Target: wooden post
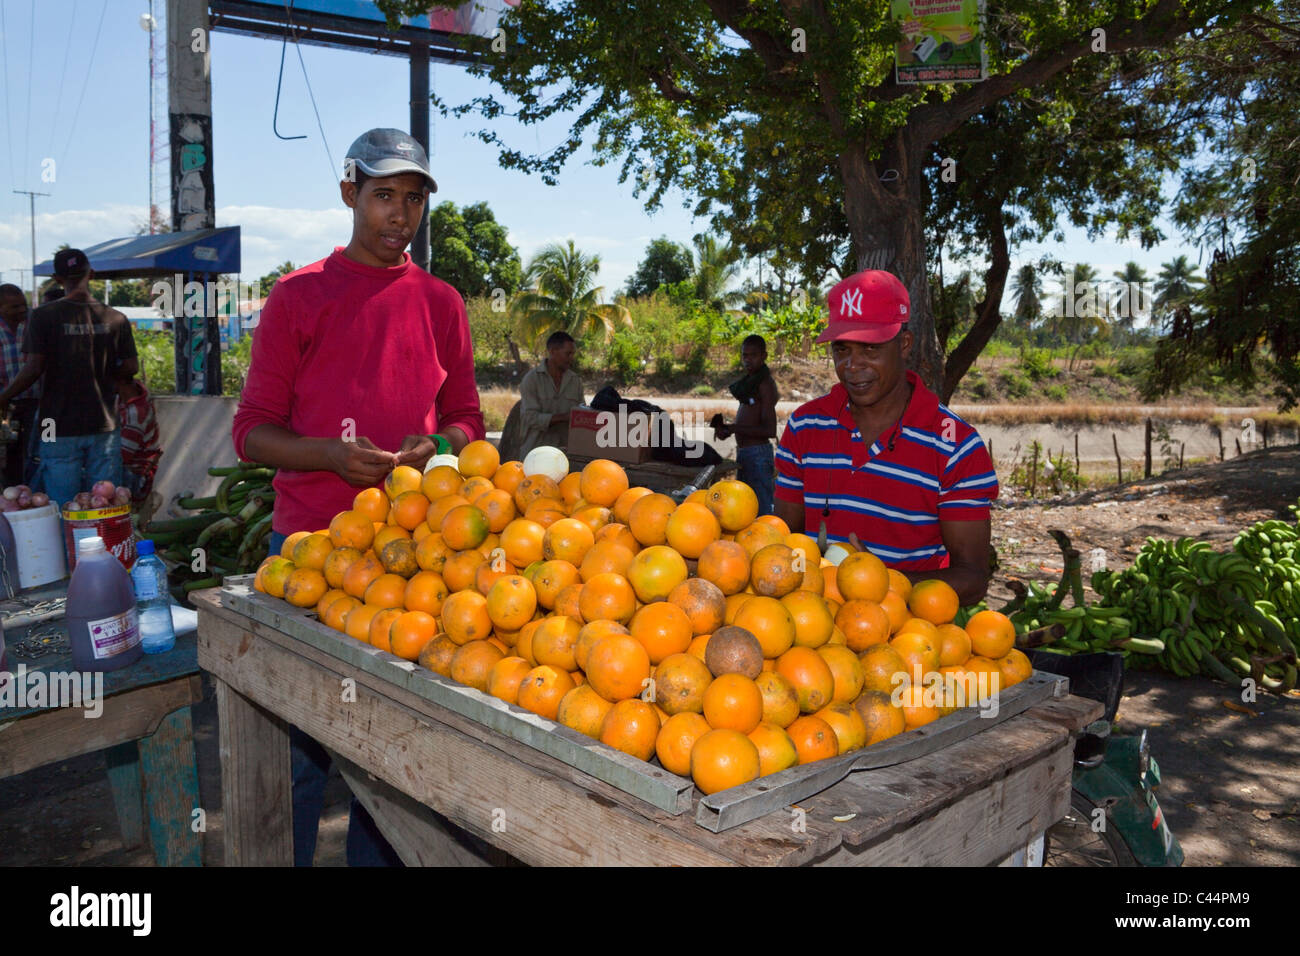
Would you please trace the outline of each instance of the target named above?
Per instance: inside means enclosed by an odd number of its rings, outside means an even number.
[[[1225,448],[1223,438],[1222,427],[1217,429],[1217,435],[1219,447],[1220,461],[1226,460],[1225,455]]]
[[[1076,492],[1079,490],[1081,466],[1079,452],[1079,436],[1077,431],[1074,437],[1075,479],[1074,483]]]
[[[1030,478],[1030,496],[1034,498],[1036,489],[1036,482],[1039,448],[1038,442],[1035,439],[1032,443],[1032,454]]]
[[[1144,478],[1150,478],[1152,474],[1152,454],[1153,422],[1151,418],[1147,418],[1145,427],[1144,470]]]
[[[1117,483],[1123,483],[1122,461],[1118,447],[1117,438],[1116,434],[1112,432],[1112,441],[1117,464]]]
[[[1239,438],[1234,439],[1237,455],[1239,458],[1242,454],[1242,450],[1240,440]]]
[[[1266,451],[1269,446],[1269,442],[1270,430],[1269,423],[1266,419],[1263,424],[1262,432],[1263,438],[1263,446]]]
[[[987,443],[988,450],[991,461],[995,461],[994,457],[993,442],[991,438],[990,438]]]
[[[1183,468],[1185,445],[1185,442],[1180,442],[1179,459],[1178,466],[1180,470]]]

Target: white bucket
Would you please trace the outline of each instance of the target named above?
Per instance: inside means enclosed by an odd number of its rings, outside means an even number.
[[[62,523],[57,507],[51,503],[41,507],[9,512],[5,514],[14,535],[18,561],[19,586],[24,589],[62,579],[67,573]]]

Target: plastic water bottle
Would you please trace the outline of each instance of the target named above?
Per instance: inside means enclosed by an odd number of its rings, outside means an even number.
[[[136,598],[142,647],[145,653],[153,654],[166,652],[175,646],[175,636],[167,578],[166,567],[156,555],[154,543],[148,540],[143,540],[137,543],[137,559],[131,570],[131,576]]]
[[[135,597],[130,576],[117,558],[107,551],[101,536],[90,536],[77,540],[77,562],[69,584],[65,613],[73,665],[77,671],[109,671],[130,665],[142,657]]]

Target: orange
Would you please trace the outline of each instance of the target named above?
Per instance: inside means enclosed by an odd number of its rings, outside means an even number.
[[[665,600],[675,587],[688,577],[688,570],[682,555],[670,547],[662,545],[653,545],[645,548],[634,557],[626,575],[639,600],[646,604]]]
[[[815,716],[823,720],[834,729],[837,740],[837,751],[841,754],[865,747],[869,733],[863,718],[850,703],[834,702],[816,712]]]
[[[516,637],[514,648],[515,653],[529,662],[531,666],[538,666],[537,662],[532,653],[531,645],[533,636],[541,623],[541,618],[524,625]]]
[[[627,526],[631,509],[637,500],[653,493],[651,489],[644,486],[633,486],[624,491],[616,500],[612,508],[614,521]]]
[[[488,677],[486,693],[512,704],[517,704],[520,683],[533,667],[525,659],[515,656],[509,656],[503,658],[493,665]]]
[[[972,648],[970,637],[964,629],[953,624],[943,624],[938,629],[938,636],[940,640],[940,666],[963,665],[971,654]]]
[[[436,617],[441,614],[443,604],[450,593],[442,577],[433,571],[419,571],[407,581],[402,604],[407,610],[422,611]]]
[[[711,635],[706,634],[694,637],[686,652],[689,653],[703,661],[705,659],[707,644]]]
[[[821,596],[825,594],[826,577],[824,573],[816,559],[808,558],[803,561],[805,569],[798,589],[811,592]],[[797,551],[802,549],[793,549]]]
[[[731,729],[747,735],[761,722],[763,710],[763,696],[755,682],[741,674],[728,673],[715,678],[705,689],[702,702],[703,713],[710,726],[716,729]]]
[[[750,557],[743,547],[733,541],[718,540],[709,544],[699,556],[697,571],[699,578],[709,581],[718,587],[724,595],[730,596],[744,590],[749,581],[750,567]]]
[[[899,571],[889,567],[887,571],[889,579],[889,589],[895,591],[905,600],[909,599],[912,588],[910,579],[906,575]]]
[[[810,567],[820,567],[822,556],[815,539],[805,534],[793,532],[785,537],[784,543],[794,550],[802,550],[805,560]]]
[[[537,523],[544,528],[567,516],[560,503],[551,499],[539,499],[528,506],[524,513],[524,517]]]
[[[561,669],[545,665],[540,665],[531,670],[520,683],[517,704],[522,708],[538,714],[548,719],[555,719],[561,701],[566,694],[576,686],[571,676]]]
[[[775,671],[763,671],[754,680],[762,695],[763,700],[762,721],[784,728],[798,718],[800,713],[798,694],[793,684],[786,678]]]
[[[516,518],[508,523],[500,532],[500,545],[505,552],[506,559],[517,567],[524,567],[534,561],[542,560],[544,534],[546,529],[536,522],[523,518]]]
[[[612,461],[604,459],[594,459],[582,469],[579,487],[581,498],[591,504],[606,507],[612,507],[621,495],[629,489],[629,481],[626,473],[622,466]]]
[[[509,461],[501,464],[492,476],[492,482],[498,488],[512,495],[518,485],[526,477],[523,468],[521,461]]]
[[[832,672],[833,682],[832,702],[850,703],[858,697],[862,690],[865,678],[863,667],[857,655],[845,646],[828,644],[816,649]]]
[[[876,691],[891,694],[901,681],[896,675],[908,676],[908,665],[895,649],[887,643],[872,645],[859,655],[859,660],[863,669],[864,679],[863,684],[864,692]]]
[[[642,546],[663,545],[666,541],[666,530],[668,521],[677,506],[670,496],[660,493],[654,493],[638,498],[629,509],[626,523],[634,537]]]
[[[484,640],[491,634],[493,625],[487,610],[487,600],[485,596],[474,590],[462,590],[451,594],[445,599],[442,610],[442,619],[443,629],[450,639],[460,646],[474,640]]]
[[[799,646],[818,648],[830,641],[835,627],[835,620],[825,602],[819,595],[803,590],[796,590],[779,599],[790,615],[795,625],[795,636],[794,643]]]
[[[468,477],[458,493],[472,504],[476,504],[479,498],[489,491],[497,490],[492,481],[482,476]]]
[[[548,610],[554,609],[561,590],[581,581],[578,569],[571,562],[556,559],[544,561],[537,569],[532,579],[538,598],[538,602],[541,607]]]
[[[491,479],[500,465],[500,457],[497,449],[490,442],[481,439],[470,442],[463,447],[458,456],[458,470],[464,477],[480,476]]]
[[[633,698],[619,701],[613,705],[606,716],[598,739],[603,743],[645,761],[654,756],[656,743],[661,729],[660,719],[652,705],[639,699]]]
[[[907,729],[902,708],[894,704],[888,692],[869,690],[860,695],[854,703],[854,708],[862,719],[867,732],[865,746],[869,746],[903,732]]]
[[[755,519],[756,523],[766,524],[778,530],[783,537],[790,534],[791,530],[786,522],[782,519],[774,514],[762,515]]]
[[[419,664],[445,677],[450,677],[451,661],[459,647],[443,634],[439,634],[425,645],[420,654],[418,660]]]
[[[591,619],[580,628],[580,632],[574,646],[574,656],[579,669],[585,671],[587,667],[587,658],[591,650],[600,639],[611,634],[629,634],[627,628],[621,623],[614,620],[604,619]]]
[[[377,556],[381,554],[384,547],[396,540],[411,540],[411,533],[398,525],[390,525],[386,524],[379,527],[376,531],[373,539],[370,548]]]
[[[571,617],[581,625],[586,621],[582,618],[580,598],[584,586],[580,581],[562,588],[556,596],[554,610],[555,615]]]
[[[636,609],[636,597],[631,585],[620,573],[607,572],[595,575],[586,581],[579,596],[579,610],[584,621],[591,622],[606,620],[626,624],[631,620]]]
[[[532,584],[518,574],[510,574],[498,578],[492,585],[486,596],[486,605],[488,614],[495,628],[499,630],[516,631],[520,629],[531,620],[537,607],[536,593]]]
[[[702,713],[703,708],[703,695],[714,677],[701,659],[687,653],[677,653],[664,658],[657,666],[654,673],[655,687],[655,701],[669,716],[686,712]]]
[[[447,560],[441,573],[448,588],[452,593],[473,588],[479,568],[488,562],[482,553],[475,549],[468,549],[453,552]]]
[[[327,590],[315,607],[315,611],[319,620],[324,621],[330,605],[340,598],[347,597],[346,593],[339,588],[332,588]]]
[[[634,697],[641,693],[646,681],[650,676],[650,658],[643,645],[630,635],[611,634],[596,642],[587,656],[586,675],[594,690],[607,700],[616,701]]]
[[[697,559],[707,545],[719,539],[721,531],[717,518],[708,508],[700,504],[684,502],[669,516],[665,529],[666,543],[686,558]]]
[[[646,605],[635,612],[629,625],[630,634],[644,646],[652,664],[658,664],[671,655],[682,653],[690,646],[693,635],[690,621],[685,612],[677,605],[665,601]]]
[[[283,543],[279,556],[289,560],[292,560],[294,550],[299,542],[311,534],[309,531],[299,531],[289,535]]]
[[[399,575],[384,573],[373,580],[366,588],[363,598],[364,602],[383,608],[402,606],[406,589],[407,581]]]
[[[413,576],[419,569],[416,555],[417,545],[408,538],[400,538],[386,543],[377,553],[386,573],[394,574],[406,580]]]
[[[728,625],[734,625],[735,618],[743,604],[755,596],[751,593],[742,591],[728,596],[726,600],[726,611],[724,617],[724,623]]]
[[[448,465],[440,465],[431,469],[423,475],[420,489],[430,502],[434,502],[445,496],[458,494],[464,482],[464,478],[460,474],[458,470]]]
[[[913,586],[910,594],[907,598],[908,607],[912,615],[938,625],[952,622],[961,606],[956,592],[949,584],[936,578],[919,582]]]
[[[373,605],[363,604],[348,611],[345,619],[344,630],[349,636],[363,643],[369,643],[371,621],[382,609]]]
[[[370,548],[375,534],[373,522],[363,513],[353,510],[340,512],[332,519],[329,526],[329,536],[334,548],[351,547],[363,552]]]
[[[384,491],[377,487],[361,490],[354,498],[352,509],[366,516],[369,520],[382,522],[386,520],[390,503]]]
[[[801,713],[814,713],[832,701],[834,693],[834,677],[826,660],[815,650],[805,647],[792,647],[777,659],[776,672],[787,679],[795,688]]]
[[[347,547],[333,549],[327,558],[322,569],[325,577],[331,588],[342,589],[344,575],[353,562],[361,558],[362,552],[354,548]]]
[[[725,624],[726,599],[716,585],[699,578],[689,578],[678,585],[668,594],[667,602],[681,608],[690,622],[693,636],[709,634]]]
[[[432,532],[417,542],[415,558],[417,564],[422,570],[435,572],[441,574],[447,560],[456,550],[447,545],[440,533]]]
[[[438,634],[437,618],[423,611],[405,611],[392,622],[389,638],[392,653],[408,660],[416,661],[424,646]]]
[[[902,626],[898,629],[898,633],[909,631],[923,634],[935,640],[936,644],[941,643],[941,639],[939,635],[939,630],[937,626],[922,618],[912,617],[905,621]]]
[[[976,613],[967,621],[965,629],[971,640],[972,654],[996,660],[1006,655],[1015,645],[1015,627],[1007,616],[997,611],[984,610]]]
[[[771,544],[760,549],[752,558],[750,572],[751,582],[756,594],[780,598],[797,590],[802,582],[807,565],[806,557],[796,562],[792,549],[784,544]],[[795,569],[796,563],[801,570]]]
[[[682,503],[697,503],[707,507],[707,489],[698,489],[686,497]]]
[[[450,676],[453,680],[486,693],[490,676],[493,669],[505,656],[501,650],[485,640],[476,640],[464,644],[457,649],[451,661]],[[395,623],[394,632],[399,627]]]
[[[363,599],[371,582],[385,573],[379,560],[372,553],[367,552],[350,564],[343,576],[342,587],[348,594],[359,599]]]
[[[793,742],[799,757],[800,764],[836,756],[838,752],[838,740],[834,728],[821,718],[810,715],[803,715],[793,722],[785,729]]]
[[[397,525],[409,531],[413,530],[419,525],[425,521],[430,502],[418,488],[415,490],[403,492],[392,502],[393,517]]]
[[[592,738],[599,738],[605,720],[614,705],[601,697],[589,685],[584,683],[567,692],[561,700],[557,710],[556,721],[562,725]]]
[[[500,533],[517,517],[517,509],[511,493],[502,489],[495,488],[477,497],[473,502],[474,506],[479,508],[484,513],[490,533]]]
[[[448,545],[456,550],[464,550],[478,547],[485,539],[490,531],[485,514],[478,508],[472,505],[461,505],[451,509],[443,518],[438,530]]]
[[[606,541],[622,546],[634,555],[641,549],[641,545],[625,524],[611,523],[603,526],[595,532],[595,543]]]
[[[740,481],[732,479],[723,479],[713,484],[708,490],[705,499],[706,505],[717,519],[722,530],[729,533],[734,533],[740,531],[753,523],[758,514],[759,504],[756,494],[750,486]]]
[[[662,765],[668,772],[682,776],[690,776],[690,755],[697,741],[711,730],[707,722],[699,713],[689,712],[680,712],[669,717],[660,730],[656,742],[655,751]]]
[[[784,543],[785,534],[766,522],[756,520],[748,526],[735,533],[735,542],[742,547],[751,558],[760,550],[768,545]]]
[[[516,486],[514,493],[516,505],[520,512],[527,513],[529,506],[542,499],[553,499],[556,503],[561,503],[561,494],[558,484],[546,475],[536,474],[527,477]],[[562,507],[556,510],[563,511]]]
[[[906,728],[910,730],[933,722],[941,717],[935,698],[935,691],[929,687],[913,682],[895,692],[895,696],[901,707]]]
[[[839,604],[844,604],[843,594],[839,593],[835,565],[823,559],[824,563],[822,568],[824,576],[824,582],[823,595],[826,600]]]
[[[291,559],[296,567],[322,571],[329,556],[335,548],[328,535],[316,533],[306,536],[298,541],[293,550]]]
[[[363,606],[363,602],[349,595],[344,596],[332,602],[321,621],[336,631],[344,631],[346,618],[353,609]]]
[[[897,633],[910,617],[906,602],[897,592],[887,591],[880,603],[890,621],[890,633]]]
[[[796,631],[794,621],[786,607],[775,598],[764,596],[755,596],[746,601],[736,613],[734,624],[751,632],[758,639],[764,658],[777,659],[793,646]]]
[[[544,619],[534,633],[532,640],[532,654],[540,665],[547,665],[567,671],[574,671],[577,667],[574,655],[574,649],[581,627],[578,621],[563,615],[556,615]]]
[[[1002,671],[996,661],[980,655],[974,655],[962,666],[965,673],[966,699],[969,704],[978,703],[997,695],[1004,684]]]
[[[691,776],[697,787],[707,795],[747,783],[757,778],[762,770],[758,748],[744,733],[728,729],[714,729],[697,739],[691,751],[690,768]]]
[[[765,776],[782,771],[797,764],[799,757],[793,741],[782,727],[770,722],[763,722],[747,736],[754,743],[758,751],[760,760],[760,776]]]
[[[884,563],[872,553],[864,551],[850,554],[838,565],[835,576],[838,590],[847,600],[858,599],[881,602],[889,588],[889,577]]]
[[[467,506],[471,504],[470,500],[459,494],[453,494],[442,497],[430,503],[426,516],[426,523],[433,531],[439,531],[446,515],[456,507]]]
[[[1003,679],[1001,687],[1010,687],[1024,680],[1033,674],[1032,665],[1026,655],[1018,649],[1013,648],[996,661],[1002,673]]]
[[[545,560],[564,560],[575,566],[579,565],[586,554],[594,545],[594,533],[591,528],[574,518],[562,518],[551,525],[544,531],[543,542],[543,556]]]
[[[898,653],[904,662],[907,674],[913,682],[923,681],[928,675],[937,671],[940,665],[939,642],[936,638],[916,631],[903,631],[891,638],[890,644]]]
[[[328,583],[320,570],[309,568],[295,568],[287,577],[284,590],[284,599],[293,606],[304,608],[315,607],[329,588]]]
[[[391,502],[407,491],[419,491],[423,477],[422,473],[411,466],[398,465],[386,477],[382,488]]]
[[[582,496],[580,488],[581,482],[581,472],[571,472],[563,477],[558,483],[560,498],[566,510],[572,510],[573,506],[581,500]]]
[[[606,540],[607,541],[596,541],[586,553],[579,565],[579,571],[583,581],[587,582],[595,575],[606,573],[613,573],[624,577],[636,553],[618,542]]]

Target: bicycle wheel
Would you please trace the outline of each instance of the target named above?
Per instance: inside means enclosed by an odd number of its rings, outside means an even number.
[[[1096,867],[1102,866],[1135,867],[1139,864],[1107,816],[1105,828],[1099,831],[1092,830],[1097,809],[1103,809],[1076,790],[1071,791],[1071,809],[1066,817],[1048,829],[1045,836],[1043,866],[1073,866]]]

